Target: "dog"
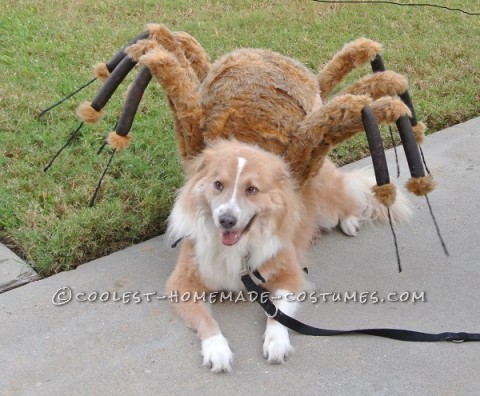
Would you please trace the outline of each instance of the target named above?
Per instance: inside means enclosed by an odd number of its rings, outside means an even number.
[[[219,140],[208,147],[186,167],[186,182],[179,192],[169,218],[168,233],[173,240],[183,238],[177,264],[167,283],[167,292],[188,293],[208,293],[214,291],[227,291],[238,292],[244,289],[240,275],[243,259],[247,257],[250,271],[258,270],[266,281],[263,285],[275,298],[275,305],[287,315],[294,316],[299,304],[287,297],[305,290],[303,269],[308,248],[319,230],[330,230],[338,225],[345,234],[355,237],[362,221],[376,220],[388,221],[387,209],[374,198],[371,188],[375,185],[374,179],[364,171],[342,172],[327,158],[316,176],[299,188],[284,160],[279,156],[252,145],[233,140]],[[210,312],[206,302],[191,300],[175,303],[176,310],[190,328],[195,330],[201,341],[203,364],[215,372],[231,371],[233,355],[228,343]],[[287,328],[268,317],[264,337],[263,354],[270,364],[283,362],[293,350]],[[406,220],[411,212],[405,196],[399,192],[396,201],[390,208],[392,220],[398,222]]]

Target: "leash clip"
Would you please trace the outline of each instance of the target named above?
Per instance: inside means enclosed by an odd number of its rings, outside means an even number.
[[[273,314],[269,314],[266,310],[265,313],[268,318],[275,319],[277,315],[279,310],[278,308],[274,303],[273,305],[275,308],[275,312]]]

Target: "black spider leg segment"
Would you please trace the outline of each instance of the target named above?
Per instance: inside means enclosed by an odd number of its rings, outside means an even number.
[[[371,61],[371,67],[373,72],[375,73],[382,72],[386,70],[383,60],[380,54],[377,54],[373,61]],[[396,144],[392,131],[391,125],[388,126],[392,145],[394,150],[396,164],[397,174],[397,178],[401,177],[400,176],[400,169]]]
[[[397,125],[405,152],[410,171],[412,177],[424,177],[425,175],[422,161],[420,157],[419,149],[412,131],[411,123],[407,116],[402,116],[397,121]],[[429,208],[430,214],[435,226],[437,234],[445,254],[449,257],[449,253],[444,240],[442,236],[427,194],[424,194]]]
[[[99,191],[104,178],[112,162],[114,155],[115,154],[117,150],[113,149],[110,156],[106,166],[105,167],[99,179],[93,195],[92,196],[89,202],[89,207],[93,207],[94,203]]]
[[[408,90],[406,92],[400,95],[401,100],[408,106],[412,114],[410,118],[411,123],[414,128],[418,123],[414,106]],[[418,146],[425,169],[428,174],[430,174],[430,171],[426,163],[423,151],[420,145],[418,145]]]
[[[82,86],[66,96],[57,102],[53,104],[47,108],[39,112],[36,117],[38,119],[42,117],[45,114],[54,108],[58,106],[87,87],[97,80],[97,77],[95,77]]]
[[[400,117],[396,122],[396,123],[400,136],[405,153],[411,176],[415,178],[424,177],[425,174],[419,151],[413,132],[411,123],[409,118],[405,115]]]
[[[141,33],[141,34],[137,36],[126,45],[119,50],[111,59],[111,60],[106,63],[107,68],[110,73],[114,70],[117,66],[125,57],[126,56],[125,49],[131,45],[135,44],[137,41],[148,38],[149,37],[149,33],[150,32],[146,31]]]
[[[408,90],[403,93],[404,94],[399,95],[401,99],[407,106],[410,110],[412,114],[410,118],[411,124],[412,126],[416,126],[418,123],[416,116],[415,108],[414,108],[412,100]]]
[[[131,87],[121,115],[115,127],[115,132],[122,136],[126,136],[129,132],[133,123],[138,107],[144,92],[152,78],[151,72],[147,67],[143,67]],[[117,150],[114,148],[107,164],[103,171],[93,195],[89,203],[89,207],[92,207],[97,195],[104,177],[113,159],[113,157]],[[96,154],[100,154],[108,143],[105,141]]]
[[[361,110],[362,122],[364,126],[371,155],[375,174],[376,181],[379,186],[390,183],[388,168],[382,139],[376,119],[373,112],[368,105]]]
[[[390,183],[389,173],[384,149],[382,139],[378,125],[373,112],[368,106],[363,108],[361,113],[362,121],[365,130],[370,151],[377,185],[380,186]],[[401,262],[396,234],[394,229],[389,207],[387,205],[387,210],[389,222],[393,237],[398,268],[398,272],[402,272]]]
[[[399,96],[405,105],[410,109],[411,113],[410,121],[413,128],[418,125],[418,121],[416,115],[415,109],[410,95],[408,90],[407,90]],[[374,73],[384,71],[386,70],[383,60],[380,54],[377,54],[373,61],[371,63],[372,70]],[[426,163],[422,148],[418,145],[424,167],[428,174],[431,174]],[[399,178],[400,172],[398,165],[398,157],[395,144],[393,140],[393,135],[390,130],[391,137],[394,147],[397,164],[397,173]]]
[[[146,31],[143,32],[132,40],[112,57],[111,60],[106,63],[106,66],[109,72],[112,73],[119,63],[125,58],[126,54],[124,51],[127,47],[135,43],[139,40],[148,38],[150,32]],[[37,114],[37,119],[41,118],[45,114],[51,110],[64,102],[84,89],[96,81],[98,77],[94,77],[94,78],[57,102],[45,109],[41,111]]]
[[[385,71],[386,69],[382,58],[380,54],[377,54],[374,59],[371,62],[372,71],[375,73]]]
[[[123,59],[113,71],[103,85],[91,103],[91,106],[94,110],[99,111],[106,105],[108,101],[121,83],[136,64],[137,62],[133,61],[130,57],[126,56]]]
[[[76,130],[71,133],[67,141],[55,154],[50,160],[43,170],[46,173],[49,169],[53,164],[53,163],[56,159],[67,146],[70,145],[73,140],[78,134],[84,124],[83,120],[79,125]]]
[[[130,131],[132,125],[140,102],[145,91],[152,78],[152,75],[148,67],[144,66],[137,76],[129,91],[122,113],[115,129],[116,133],[122,136],[126,136]]]

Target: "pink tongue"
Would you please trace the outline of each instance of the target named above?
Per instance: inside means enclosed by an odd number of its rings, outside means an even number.
[[[223,244],[229,246],[236,244],[240,239],[242,232],[241,234],[241,231],[236,232],[226,231],[221,233],[221,239]]]

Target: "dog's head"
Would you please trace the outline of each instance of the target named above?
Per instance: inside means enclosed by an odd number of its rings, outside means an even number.
[[[201,232],[198,228],[198,218],[202,217],[202,224],[214,227],[222,244],[226,246],[233,246],[245,238],[264,238],[274,235],[286,239],[298,223],[300,214],[302,210],[295,184],[284,161],[280,157],[253,146],[238,142],[222,140],[210,146],[188,166],[187,173],[188,179],[177,200],[171,219],[171,227],[175,228],[181,220],[184,226],[192,220],[196,223],[196,233]],[[184,230],[185,236],[189,232]]]

